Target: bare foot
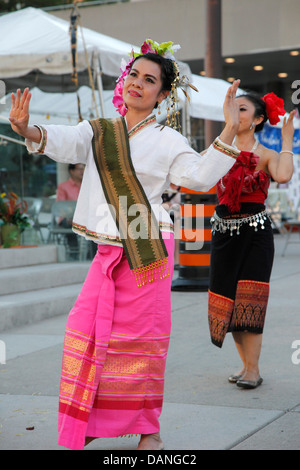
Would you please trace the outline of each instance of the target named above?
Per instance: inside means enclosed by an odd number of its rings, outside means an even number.
[[[154,434],[141,435],[141,437],[137,450],[163,450],[164,446],[163,442],[160,437],[160,433],[152,433]]]

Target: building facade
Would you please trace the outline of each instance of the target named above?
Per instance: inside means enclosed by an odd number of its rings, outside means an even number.
[[[235,78],[240,78],[242,87],[264,94],[271,91],[277,93],[285,99],[288,112],[293,108],[292,96],[294,91],[291,84],[300,79],[300,35],[299,30],[300,4],[299,0],[250,0],[222,0],[221,5],[221,74],[220,78],[231,81]],[[125,2],[121,2],[80,5],[81,24],[105,35],[111,36],[138,46],[148,37],[160,42],[170,40],[182,46],[176,57],[188,63],[193,73],[205,74],[206,32],[206,16],[207,0],[133,0]],[[58,9],[52,9],[48,12],[65,19],[70,18],[70,6]]]

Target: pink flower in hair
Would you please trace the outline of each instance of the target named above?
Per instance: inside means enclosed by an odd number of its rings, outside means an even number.
[[[135,55],[133,50],[132,50],[129,57],[130,57],[128,63],[123,59],[122,61],[120,71],[121,69],[122,75],[118,78],[124,78],[129,72],[131,68],[132,64],[135,59]]]
[[[124,117],[127,112],[127,108],[123,100],[123,95],[124,81],[130,70],[133,62],[135,59],[133,51],[132,51],[130,55],[130,59],[128,63],[122,61],[121,68],[122,75],[118,78],[116,86],[114,92],[114,96],[112,100],[112,101],[114,105],[117,109],[120,114]]]
[[[143,55],[149,53],[153,53],[158,54],[158,52],[152,47],[151,43],[146,40],[141,47],[141,54]]]
[[[114,96],[112,100],[112,101],[114,105],[122,116],[125,116],[127,109],[123,99],[123,98],[124,78],[121,76],[117,83],[117,84],[114,91]]]

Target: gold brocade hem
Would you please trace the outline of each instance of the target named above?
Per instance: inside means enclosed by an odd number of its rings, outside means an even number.
[[[117,246],[123,247],[122,242],[120,237],[111,236],[109,235],[96,232],[90,230],[85,226],[73,222],[72,227],[73,231],[78,234],[98,243],[106,243]],[[161,231],[170,233],[174,233],[174,226],[170,223],[160,222],[159,227]]]
[[[79,235],[83,236],[88,239],[92,241],[94,241],[98,243],[106,243],[117,246],[121,247],[123,246],[120,238],[118,237],[110,236],[106,234],[103,234],[89,230],[87,227],[73,222],[72,227],[73,231]]]

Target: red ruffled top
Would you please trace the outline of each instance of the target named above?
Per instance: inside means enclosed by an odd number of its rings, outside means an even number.
[[[230,212],[239,212],[241,203],[246,202],[253,202],[264,203],[264,202],[268,195],[268,190],[270,183],[270,177],[262,170],[255,171],[259,158],[259,156],[249,152],[241,151],[235,163],[228,173],[217,183],[217,195],[219,200],[219,204],[225,204]]]

